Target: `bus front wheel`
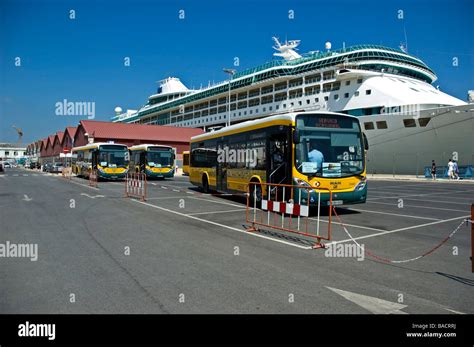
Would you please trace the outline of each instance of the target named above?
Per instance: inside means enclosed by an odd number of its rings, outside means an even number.
[[[206,175],[204,175],[202,179],[202,188],[204,193],[209,193],[210,189],[209,191],[209,185],[208,180]]]

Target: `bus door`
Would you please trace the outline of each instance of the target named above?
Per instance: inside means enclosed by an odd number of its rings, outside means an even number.
[[[270,164],[268,178],[269,183],[282,184],[289,182],[289,167],[291,166],[291,162],[289,158],[289,150],[287,134],[285,133],[271,135],[269,140],[270,160],[269,159]]]
[[[224,155],[225,159],[221,161],[217,160],[216,167],[216,190],[221,191],[227,191],[227,172],[228,164],[226,159]],[[226,140],[222,140],[217,143],[218,153],[225,150],[225,147],[228,147],[228,141]]]
[[[287,132],[282,132],[270,135],[268,147],[269,149],[269,158],[268,183],[279,184],[291,184],[291,156],[288,136]],[[271,193],[275,192],[277,189],[273,187]],[[283,190],[279,189],[280,193]]]
[[[91,165],[93,170],[96,170],[98,165],[98,158],[99,150],[97,149],[93,149],[91,152]]]
[[[147,172],[145,171],[147,163],[147,151],[138,151],[140,152],[139,157],[139,167],[138,172],[143,173]]]

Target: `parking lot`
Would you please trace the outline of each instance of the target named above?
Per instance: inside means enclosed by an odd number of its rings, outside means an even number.
[[[462,222],[470,216],[471,205],[474,201],[474,184],[462,182],[400,181],[370,180],[367,204],[339,207],[331,222],[332,240],[325,245],[352,244],[356,241],[366,250],[363,259],[345,256],[328,256],[324,249],[313,249],[308,238],[275,230],[247,231],[245,198],[204,194],[190,185],[187,178],[179,176],[171,180],[149,181],[147,201],[124,198],[124,182],[99,182],[99,188],[89,187],[86,180],[74,177],[69,181],[60,176],[17,168],[8,170],[0,178],[0,211],[3,224],[0,242],[38,243],[38,260],[4,258],[0,273],[2,279],[0,313],[454,313],[474,313],[474,277],[470,270],[470,228]],[[433,249],[457,227],[458,231],[441,247],[419,259],[406,262],[387,262],[413,259]],[[321,229],[327,228],[328,216],[326,211],[322,216]]]

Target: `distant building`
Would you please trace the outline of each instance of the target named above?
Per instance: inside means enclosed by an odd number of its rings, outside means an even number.
[[[26,157],[26,146],[18,145],[19,144],[5,143],[0,143],[0,160],[6,160],[10,161],[13,160],[17,161],[21,159]]]
[[[77,127],[66,127],[64,131],[60,131],[43,139],[30,144],[23,150],[32,162],[38,161],[42,164],[62,161],[62,154],[71,153],[71,148],[81,146],[95,142],[111,142],[123,144],[129,146],[141,144],[158,144],[170,146],[176,148],[177,160],[182,159],[182,152],[189,149],[190,138],[203,132],[200,128],[172,127],[153,125],[129,124],[87,120],[82,120]]]
[[[178,159],[181,159],[182,152],[189,149],[189,145],[191,137],[204,133],[202,129],[197,128],[177,127],[173,127],[154,125],[130,124],[88,120],[81,120],[77,129],[74,138],[74,147],[80,146],[95,142],[112,142],[124,144],[128,146],[143,144],[156,144],[167,145],[176,148]]]

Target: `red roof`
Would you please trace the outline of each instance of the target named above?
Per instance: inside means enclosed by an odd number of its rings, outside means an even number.
[[[79,121],[85,131],[91,137],[99,139],[130,139],[154,141],[175,142],[189,142],[191,137],[204,133],[203,129],[195,128],[166,126],[133,124],[119,123],[85,120]]]
[[[64,132],[60,131],[59,130],[56,134],[58,138],[59,142],[59,144],[62,144],[62,141],[64,136]]]
[[[46,138],[41,141],[42,146],[40,147],[45,148],[46,148],[47,144],[48,138]]]
[[[56,135],[49,135],[47,145],[49,142],[51,147],[52,146],[54,145],[54,140]]]
[[[65,132],[65,134],[68,133],[70,138],[73,139],[74,139],[75,133],[76,135],[77,127],[66,127]]]

